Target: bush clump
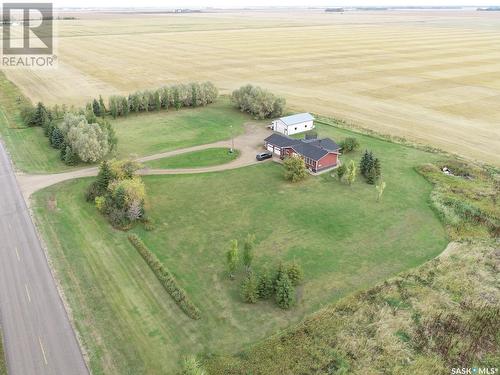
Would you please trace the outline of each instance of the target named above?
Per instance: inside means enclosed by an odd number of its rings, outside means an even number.
[[[243,112],[247,112],[257,119],[265,119],[279,117],[283,114],[286,102],[284,98],[275,96],[274,94],[257,86],[252,86],[251,84],[244,86],[232,92],[232,102]]]
[[[146,262],[162,285],[171,296],[184,313],[189,317],[195,320],[200,319],[201,315],[199,309],[192,303],[184,290],[178,286],[176,281],[171,273],[164,264],[160,262],[158,258],[150,251],[137,235],[131,233],[128,237],[129,240]]]
[[[144,218],[146,193],[144,184],[141,178],[134,173],[139,168],[139,164],[129,160],[121,161],[113,160],[102,162],[96,179],[88,188],[86,194],[86,201],[93,202],[98,210],[105,215],[113,226],[120,229],[127,229],[134,223]]]

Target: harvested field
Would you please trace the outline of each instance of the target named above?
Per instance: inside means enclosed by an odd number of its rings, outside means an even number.
[[[32,99],[55,103],[81,104],[89,98],[98,94],[126,93],[136,89],[158,86],[165,83],[211,80],[226,92],[248,82],[262,85],[286,97],[291,109],[305,110],[339,118],[381,132],[404,137],[494,164],[500,164],[500,50],[497,43],[500,38],[500,14],[495,12],[456,11],[371,12],[348,12],[344,14],[328,14],[318,10],[270,12],[225,12],[177,15],[169,14],[78,14],[79,20],[58,21],[58,44],[59,69],[52,71],[8,71],[8,76]]]

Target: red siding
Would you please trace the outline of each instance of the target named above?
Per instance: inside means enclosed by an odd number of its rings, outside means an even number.
[[[333,167],[337,164],[337,161],[338,155],[334,153],[329,153],[319,160],[317,164],[317,170],[321,170],[326,168]]]

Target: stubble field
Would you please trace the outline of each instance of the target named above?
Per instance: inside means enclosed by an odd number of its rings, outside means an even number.
[[[500,164],[500,50],[500,14],[496,12],[456,11],[372,12],[350,12],[343,14],[328,14],[318,10],[284,11],[240,11],[177,15],[103,14],[76,14],[77,20],[57,21],[59,66],[58,70],[8,71],[8,77],[33,99],[53,103],[81,104],[90,97],[100,94],[126,93],[136,89],[159,86],[166,83],[211,80],[225,92],[249,82],[264,86],[286,97],[291,109],[308,111],[344,119],[355,124],[381,132],[404,137],[494,164]]]

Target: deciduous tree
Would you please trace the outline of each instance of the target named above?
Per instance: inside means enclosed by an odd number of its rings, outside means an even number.
[[[295,183],[302,180],[306,177],[307,173],[304,161],[301,157],[297,156],[291,156],[286,158],[284,162],[285,174],[285,179]]]

